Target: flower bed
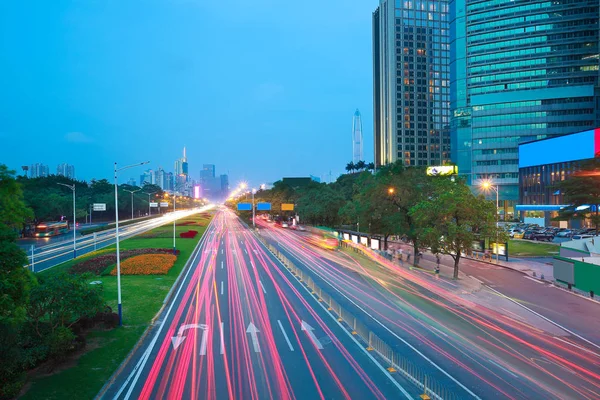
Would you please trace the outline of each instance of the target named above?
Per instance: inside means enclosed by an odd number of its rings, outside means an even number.
[[[158,274],[165,275],[173,266],[177,258],[174,254],[145,254],[131,257],[121,263],[121,275],[153,275]],[[116,267],[109,273],[114,276],[116,273]]]
[[[198,231],[192,230],[189,231],[180,233],[180,237],[183,238],[195,238],[195,237],[198,233]]]
[[[88,272],[99,275],[108,267],[116,263],[116,253],[114,249],[111,249],[112,253],[99,255],[85,260],[72,266],[69,271],[71,273],[78,274]],[[163,248],[148,248],[144,249],[123,250],[120,253],[122,261],[132,257],[147,254],[172,254],[174,250]],[[178,250],[176,254],[180,254]]]

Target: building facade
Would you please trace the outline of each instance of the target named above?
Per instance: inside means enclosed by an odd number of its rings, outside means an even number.
[[[599,68],[599,25],[600,9],[598,0],[450,0],[451,66],[450,71],[452,160],[475,186],[479,180],[488,179],[499,185],[500,199],[515,204],[519,196],[519,171],[518,144],[581,131],[599,126],[600,111]]]
[[[66,177],[70,179],[75,179],[75,167],[66,163],[62,163],[57,166],[56,175]]]
[[[32,178],[46,177],[49,176],[49,168],[47,165],[40,163],[34,163],[36,164],[32,164],[29,168],[29,177]]]
[[[600,156],[600,128],[582,132],[550,138],[528,143],[520,144],[518,148],[519,165],[519,203],[516,207],[518,212],[534,214],[539,213],[538,218],[544,218],[546,226],[550,225],[552,218],[557,216],[559,210],[567,205],[564,201],[562,193],[554,187],[558,182],[568,179],[573,174],[578,172],[582,163]]]
[[[448,0],[380,0],[380,5],[373,14],[374,128],[375,164],[379,166],[402,160],[405,166],[441,165],[450,159],[449,116],[449,21]]]

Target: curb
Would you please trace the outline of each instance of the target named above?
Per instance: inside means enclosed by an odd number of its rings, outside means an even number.
[[[191,254],[165,298],[162,305],[140,337],[134,346],[130,351],[125,358],[102,387],[94,399],[97,400],[101,399],[104,395],[109,387],[113,384],[117,377],[123,370],[126,364],[130,361],[134,354],[140,347],[145,338],[146,338],[154,326],[156,321],[164,311],[166,304],[172,296],[173,290],[176,286],[180,284],[181,277],[183,276],[185,271],[191,267],[191,262],[195,257],[202,243],[209,226],[213,223],[212,218],[211,221],[203,233]]]

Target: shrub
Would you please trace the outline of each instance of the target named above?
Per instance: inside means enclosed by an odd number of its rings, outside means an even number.
[[[121,275],[142,275],[167,274],[176,261],[177,257],[172,254],[151,254],[149,255],[141,255],[129,258],[121,263]],[[111,271],[111,275],[116,275],[116,268]]]
[[[105,254],[84,260],[74,265],[70,268],[69,272],[73,274],[78,274],[88,272],[99,275],[110,266],[116,264],[116,253],[114,249],[112,249],[110,254]],[[173,250],[164,248],[148,248],[146,249],[142,249],[124,250],[120,252],[121,256],[121,261],[131,257],[143,254],[172,254]],[[179,254],[179,250],[177,250],[177,254]]]
[[[67,326],[58,326],[46,339],[49,350],[49,357],[53,360],[55,364],[65,360],[70,352],[75,349],[75,342],[76,336]]]
[[[6,323],[0,322],[0,361],[0,396],[1,400],[14,398],[19,392],[25,381],[25,375],[23,371],[23,351],[18,345],[18,335],[17,331],[13,325]]]

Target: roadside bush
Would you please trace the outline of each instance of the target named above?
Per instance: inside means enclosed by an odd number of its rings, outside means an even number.
[[[74,333],[67,326],[58,326],[46,339],[49,350],[49,356],[52,360],[54,365],[55,365],[65,360],[68,356],[76,347],[75,341],[76,337]]]
[[[116,253],[113,248],[112,253],[100,255],[99,256],[87,259],[72,266],[69,271],[72,274],[81,274],[87,272],[97,275],[101,275],[109,266],[116,264]],[[172,254],[173,250],[164,248],[149,248],[145,249],[140,249],[124,250],[120,252],[122,261],[134,256],[145,254]],[[179,254],[179,249],[176,253]]]
[[[18,333],[16,328],[10,324],[0,322],[0,360],[2,360],[0,363],[0,400],[9,399],[16,397],[25,382],[25,375],[23,369],[23,351],[18,345]]]
[[[150,255],[141,255],[129,258],[121,263],[121,275],[142,275],[167,274],[176,261],[177,257],[172,254],[152,254]],[[116,268],[111,271],[111,275],[116,275]]]

